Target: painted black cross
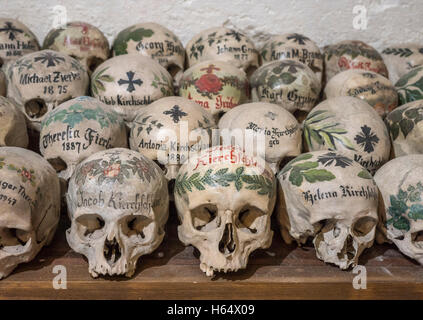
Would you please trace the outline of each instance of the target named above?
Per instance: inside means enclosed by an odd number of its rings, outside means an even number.
[[[1,32],[9,33],[9,39],[11,40],[15,40],[16,38],[16,33],[23,33],[23,30],[17,28],[13,26],[12,22],[5,22],[5,23],[4,27],[0,29],[0,33]]]
[[[143,82],[141,79],[138,79],[134,80],[134,77],[135,73],[131,71],[130,71],[126,73],[128,80],[120,79],[118,82],[119,86],[127,84],[128,86],[126,90],[129,92],[131,92],[135,90],[135,88],[134,84],[141,86]]]
[[[365,152],[370,153],[374,151],[374,148],[379,141],[379,139],[376,134],[372,132],[371,128],[366,125],[365,125],[361,127],[362,132],[358,133],[355,137],[354,140],[363,148]]]
[[[173,119],[174,123],[178,123],[181,117],[182,118],[183,116],[187,116],[187,113],[183,112],[178,105],[176,105],[170,110],[164,111],[163,114],[168,115]]]
[[[56,66],[56,64],[60,64],[60,62],[64,62],[65,60],[64,58],[57,55],[52,52],[46,52],[42,54],[41,55],[34,58],[34,62],[42,61],[40,62],[42,63],[46,63],[47,61],[47,65],[45,66],[49,67]]]

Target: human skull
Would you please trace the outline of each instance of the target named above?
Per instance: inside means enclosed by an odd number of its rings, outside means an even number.
[[[170,73],[172,77],[178,81],[182,75],[184,69],[185,57],[185,50],[182,43],[176,35],[168,29],[163,26],[156,23],[148,22],[150,23],[142,23],[131,26],[119,32],[113,44],[113,56],[133,53],[137,53],[154,59]]]
[[[380,221],[379,228],[382,234],[395,244],[402,253],[416,260],[423,265],[423,155],[409,155],[397,158],[390,161],[380,168],[374,177],[383,199],[379,207]]]
[[[272,61],[290,59],[295,60],[307,65],[312,71],[316,73],[318,79],[321,81],[323,72],[323,56],[319,48],[314,41],[301,34],[295,33],[287,33],[287,34],[272,36],[269,40],[265,42],[260,52],[263,63],[264,64]]]
[[[148,57],[145,57],[139,54],[127,54],[114,57],[101,64],[93,73],[91,77],[91,91],[94,97],[106,104],[111,106],[112,109],[124,117],[125,122],[129,125],[135,117],[137,112],[143,107],[163,97],[173,95],[172,76],[157,62]]]
[[[389,130],[393,146],[395,157],[398,157],[411,154],[423,154],[423,101],[419,100],[418,101],[410,102],[394,110],[386,117],[385,121]]]
[[[6,95],[7,89],[6,91],[7,85],[6,78],[3,71],[1,69],[0,71],[0,96],[6,96]]]
[[[297,61],[285,60],[271,62],[262,66],[254,72],[251,78],[252,100],[257,101],[274,103],[279,105],[298,116],[302,113],[308,113],[316,104],[319,98],[321,87],[320,82],[315,73],[306,65]]]
[[[395,86],[398,93],[399,100],[399,104],[402,105],[414,101],[423,99],[423,66],[419,67],[416,67],[409,72],[403,76],[396,82]]]
[[[381,53],[389,72],[389,77],[392,83],[396,83],[399,79],[401,77],[406,74],[414,68],[423,65],[423,45],[414,43],[408,43],[404,44],[400,44],[391,46],[384,49]]]
[[[12,146],[26,148],[28,145],[28,139],[27,127],[24,115],[22,113],[15,105],[10,99],[0,96],[0,146]]]
[[[380,74],[387,78],[388,78],[388,73],[387,68],[380,54],[371,46],[361,41],[351,40],[347,40],[331,45],[325,46],[323,50],[325,61],[325,82],[329,81],[334,76],[338,73],[350,69],[361,69],[375,72]]]
[[[237,68],[227,62],[215,60],[216,61],[205,61],[199,63],[185,71],[180,82],[179,95],[183,97],[194,101],[199,104],[205,109],[209,111],[218,119],[220,115],[237,106],[246,102],[249,98],[249,85],[247,77],[244,71]]]
[[[387,128],[384,123],[375,110],[370,107],[366,102],[357,98],[349,97],[336,97],[324,101],[317,105],[307,117],[303,124],[303,131],[305,144],[309,151],[326,150],[338,150],[343,152],[368,170],[373,173],[389,159],[390,151],[390,140]]]
[[[130,148],[139,152],[150,159],[156,161],[164,170],[166,178],[169,180],[175,179],[177,173],[181,163],[185,161],[191,150],[196,152],[203,149],[209,148],[211,144],[211,129],[216,127],[214,120],[210,113],[194,102],[181,97],[166,97],[156,101],[150,105],[144,108],[137,114],[130,132]]]
[[[40,50],[40,47],[37,39],[35,35],[23,24],[20,21],[11,19],[4,18],[0,18],[0,67],[6,65],[15,60],[27,54]]]
[[[71,248],[87,257],[89,265],[88,269],[91,276],[96,277],[100,275],[123,275],[130,277],[134,274],[138,258],[143,255],[153,252],[161,243],[165,233],[164,229],[168,216],[168,199],[167,182],[160,168],[152,161],[135,151],[121,148],[116,148],[98,152],[92,155],[79,164],[70,180],[67,195],[68,212],[71,220],[71,226],[66,233],[67,240]]]
[[[192,158],[183,164],[176,179],[174,196],[176,206],[181,223],[178,227],[178,237],[186,245],[192,245],[200,251],[200,268],[208,276],[213,276],[215,272],[233,272],[246,267],[250,253],[259,248],[268,248],[271,244],[273,233],[270,228],[270,218],[275,204],[276,188],[274,175],[263,159],[248,156],[238,148],[227,146],[217,146],[209,149]]]
[[[109,44],[107,39],[101,31],[93,25],[83,22],[70,22],[66,24],[50,30],[45,39],[43,45],[43,49],[48,49],[60,52],[68,55],[76,59],[85,67],[89,74],[94,71],[96,67],[109,58]]]
[[[262,134],[265,139],[264,155],[266,160],[274,173],[278,173],[280,164],[289,157],[296,157],[301,153],[302,141],[302,134],[301,126],[293,115],[283,108],[278,105],[261,102],[251,103],[241,105],[227,112],[220,120],[218,125],[220,130],[225,129],[233,130],[240,129],[244,132],[243,136],[245,140],[237,142],[236,138],[235,141],[240,148],[246,150],[249,143],[246,138],[246,132],[250,131],[251,133]]]
[[[64,54],[50,50],[45,50],[29,54],[17,60],[9,66],[6,73],[8,78],[8,96],[16,101],[28,119],[31,128],[39,131],[41,122],[45,117],[47,112],[52,110],[61,103],[73,98],[86,95],[89,83],[89,78],[85,69],[76,59]]]
[[[38,253],[44,245],[48,245],[52,240],[59,221],[60,213],[60,189],[59,180],[54,170],[47,161],[34,152],[19,147],[0,147],[0,164],[1,196],[0,209],[1,213],[0,218],[0,279],[9,275],[18,264],[31,261]]]
[[[127,139],[126,128],[122,118],[107,106],[95,98],[82,96],[68,101],[60,105],[48,114],[41,124],[40,141],[40,152],[52,165],[57,171],[59,176],[65,180],[69,179],[75,169],[76,165],[89,156],[100,151],[117,147],[127,147]]]
[[[378,218],[377,208],[378,202],[378,189],[369,172],[363,167],[341,153],[332,151],[316,151],[309,153],[302,154],[287,164],[278,176],[279,184],[279,200],[277,214],[282,236],[285,242],[290,243],[294,240],[300,245],[305,244],[309,238],[313,238],[313,243],[316,250],[317,257],[325,262],[334,264],[344,269],[357,265],[360,256],[364,249],[373,246]]]
[[[325,88],[324,91],[326,98],[330,98],[342,96],[349,96],[359,98],[365,101],[373,107],[378,112],[380,116],[384,118],[387,114],[398,106],[398,95],[394,86],[390,80],[379,74],[369,71],[357,69],[350,69],[339,73],[330,79]]]
[[[237,30],[231,29],[224,27],[215,27],[203,31],[192,38],[186,45],[186,55],[189,68],[200,62],[208,60],[221,60],[227,62],[236,67],[244,70],[249,77],[259,66],[259,55],[251,39],[250,39],[243,33]]]

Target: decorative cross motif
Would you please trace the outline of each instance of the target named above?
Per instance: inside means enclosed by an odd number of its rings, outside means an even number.
[[[34,62],[42,61],[40,62],[42,63],[46,63],[47,61],[47,65],[45,66],[49,67],[56,66],[56,64],[60,64],[60,62],[64,62],[65,60],[64,58],[57,55],[52,52],[45,52],[39,56],[34,58]]]
[[[205,68],[201,68],[200,70],[202,71],[206,71],[208,73],[213,73],[213,70],[219,71],[221,69],[214,66],[216,65],[210,64],[209,66]]]
[[[242,37],[245,35],[241,33],[234,30],[230,30],[232,31],[226,33],[225,35],[229,36],[233,36],[239,43],[241,41],[241,37]]]
[[[266,113],[265,116],[266,117],[272,119],[270,120],[275,120],[276,116],[276,114],[270,111]]]
[[[141,86],[143,82],[141,79],[138,79],[134,80],[134,77],[135,73],[131,71],[130,71],[126,73],[128,80],[120,79],[118,82],[119,86],[123,85],[128,84],[128,86],[126,90],[129,92],[131,92],[135,90],[135,88],[134,84]]]
[[[365,152],[370,153],[374,151],[374,149],[375,145],[379,142],[379,138],[377,136],[374,132],[372,132],[371,128],[366,125],[362,126],[364,127],[361,127],[362,132],[361,132],[355,136],[354,140],[363,148]]]
[[[168,115],[173,119],[174,123],[178,123],[181,117],[182,118],[183,116],[187,116],[187,113],[183,112],[178,105],[176,105],[170,110],[164,111],[163,114]]]
[[[306,43],[304,42],[310,40],[309,38],[297,33],[294,33],[287,37],[288,41],[289,40],[293,39],[295,41],[293,42],[298,42],[298,44],[303,45]]]
[[[12,22],[6,22],[4,27],[0,29],[0,33],[1,32],[9,33],[9,39],[11,40],[15,40],[16,38],[16,33],[23,33],[23,30],[17,28],[13,26]]]

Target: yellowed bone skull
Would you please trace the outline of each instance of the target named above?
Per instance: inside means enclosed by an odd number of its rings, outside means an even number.
[[[93,25],[84,22],[74,21],[53,29],[49,32],[44,40],[43,49],[48,49],[64,53],[80,61],[80,62],[90,74],[95,68],[109,58],[109,44],[107,39],[101,31]]]
[[[248,156],[238,148],[227,146],[217,146],[210,149],[184,163],[179,172],[175,182],[175,202],[181,224],[178,228],[179,239],[186,245],[192,245],[200,251],[200,268],[208,276],[213,276],[215,272],[232,272],[246,268],[250,253],[259,248],[268,248],[271,244],[273,233],[270,228],[270,219],[275,203],[276,186],[274,175],[263,159]]]
[[[333,263],[343,270],[358,264],[358,260],[363,251],[373,245],[378,218],[377,208],[378,202],[378,189],[369,172],[353,160],[338,152],[328,151],[318,151],[302,154],[287,164],[278,176],[279,184],[279,200],[277,214],[282,236],[285,242],[290,243],[294,240],[300,245],[305,244],[312,237],[317,257],[327,263]]]
[[[396,245],[401,252],[423,265],[423,162],[423,155],[408,155],[391,160],[380,169],[379,169],[374,178],[377,184],[383,199],[379,210],[381,223],[379,225],[380,229],[385,236]]]
[[[31,261],[38,253],[44,245],[48,245],[52,240],[59,221],[60,211],[60,189],[59,180],[54,170],[49,163],[36,153],[22,148],[14,147],[0,147],[0,173],[2,200],[0,204],[0,248],[0,279],[9,275],[18,264]]]
[[[84,67],[75,59],[65,54],[49,50],[45,50],[26,55],[16,61],[7,68],[8,86],[8,96],[16,101],[29,121],[30,127],[38,131],[40,130],[40,125],[47,113],[62,103],[73,98],[86,95],[89,84],[89,77]]]
[[[9,99],[4,97],[0,97],[0,146],[13,146],[25,148],[28,146],[28,138],[27,127],[25,117],[15,104]]]
[[[168,217],[168,200],[167,182],[159,167],[152,161],[135,151],[121,148],[115,148],[95,153],[79,164],[70,181],[68,191],[66,196],[71,226],[66,233],[67,240],[71,248],[77,252],[87,257],[89,274],[94,277],[101,275],[123,275],[130,277],[134,274],[138,258],[143,255],[153,252],[162,242],[165,232],[164,228]]]
[[[258,146],[255,151],[259,154],[263,151],[266,160],[274,173],[278,173],[280,164],[285,158],[298,156],[301,152],[302,142],[302,131],[300,125],[294,116],[285,109],[278,105],[261,102],[242,104],[226,113],[219,121],[219,130],[229,129],[234,135],[228,133],[228,137],[234,136],[236,145],[246,150],[249,146],[254,146],[254,137],[249,138],[248,135],[258,134],[262,136],[256,138],[258,143],[264,143],[260,150]],[[227,144],[232,143],[229,140]]]
[[[91,97],[83,96],[70,100],[60,105],[48,114],[41,125],[40,140],[40,149],[42,156],[51,163],[58,173],[59,177],[65,179],[69,179],[78,163],[94,153],[107,149],[118,147],[127,147],[127,139],[126,128],[123,119],[106,105],[96,99]]]
[[[212,141],[211,130],[216,127],[214,120],[210,113],[194,102],[181,97],[165,97],[142,109],[137,115],[131,128],[129,141],[131,149],[139,152],[150,159],[155,161],[164,169],[165,175],[168,180],[175,179],[180,166],[188,157],[191,151],[196,152],[210,147]]]

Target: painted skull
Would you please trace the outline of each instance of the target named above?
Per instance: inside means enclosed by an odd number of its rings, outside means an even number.
[[[279,165],[288,158],[297,156],[301,153],[302,141],[302,131],[300,125],[294,116],[285,109],[278,105],[261,102],[244,104],[239,106],[226,113],[219,121],[219,130],[228,129],[232,131],[238,129],[242,130],[243,141],[235,142],[240,148],[246,150],[249,145],[253,145],[252,141],[247,141],[246,133],[249,132],[263,135],[265,144],[263,152],[266,160],[275,174],[279,172]]]
[[[423,155],[408,155],[391,160],[380,169],[379,169],[374,178],[377,184],[383,199],[380,204],[379,212],[380,218],[379,231],[397,246],[402,253],[416,260],[423,265]]]
[[[398,95],[394,86],[390,80],[379,74],[370,71],[355,69],[350,69],[339,73],[330,79],[325,88],[324,91],[326,98],[331,98],[343,96],[349,96],[359,98],[365,101],[373,107],[379,114],[383,118],[391,111],[398,106]]]
[[[402,105],[414,101],[423,99],[423,66],[419,67],[416,67],[409,72],[403,76],[396,82],[395,86],[398,93],[399,100],[399,104]]]
[[[27,127],[24,115],[10,99],[0,96],[0,146],[12,146],[26,148],[28,145],[28,139]]]
[[[219,60],[227,62],[236,67],[244,70],[249,77],[259,66],[259,55],[251,39],[250,39],[243,33],[237,30],[231,29],[224,27],[215,27],[203,31],[192,38],[186,45],[186,55],[189,68],[200,62],[208,60]]]
[[[30,123],[30,127],[38,131],[40,130],[40,124],[45,117],[47,112],[52,110],[57,106],[62,103],[73,98],[86,95],[89,84],[89,77],[85,69],[76,59],[64,54],[50,50],[45,50],[29,54],[17,60],[7,68],[6,74],[8,78],[8,97],[13,98],[22,109]]]
[[[390,151],[390,141],[388,131],[384,123],[375,110],[370,107],[366,102],[356,98],[350,97],[339,97],[326,100],[317,105],[307,117],[303,124],[303,131],[305,144],[309,151],[326,150],[338,150],[343,152],[351,158],[359,163],[368,170],[373,173],[389,159]]]
[[[185,71],[180,82],[179,95],[185,98],[192,100],[200,105],[205,109],[209,111],[213,114],[217,120],[221,115],[235,107],[246,102],[249,98],[249,85],[247,77],[244,71],[239,69],[228,63],[216,60],[214,61],[207,61],[199,63]]]
[[[164,227],[168,217],[168,199],[167,182],[159,167],[152,161],[135,151],[121,148],[115,148],[93,154],[78,165],[70,180],[67,195],[68,212],[71,220],[71,226],[66,233],[67,240],[71,248],[77,252],[87,257],[89,265],[88,269],[91,276],[96,277],[100,275],[123,275],[130,277],[134,274],[138,258],[143,255],[153,252],[161,243],[165,234]]]
[[[54,170],[47,161],[34,152],[19,147],[1,147],[0,152],[0,185],[1,189],[0,216],[0,279],[9,275],[18,264],[31,261],[38,253],[44,245],[48,245],[52,240],[59,221],[60,213],[60,189],[59,180]]]
[[[250,253],[259,248],[268,248],[271,244],[273,233],[270,228],[270,218],[275,204],[276,186],[274,175],[263,159],[248,156],[238,148],[227,146],[217,146],[209,149],[192,158],[182,165],[175,182],[175,202],[181,224],[178,228],[179,239],[186,245],[192,245],[200,251],[200,268],[208,276],[213,276],[215,272],[234,272],[240,269],[246,268]]]
[[[423,45],[414,43],[405,43],[391,46],[384,49],[381,54],[388,69],[389,73],[389,77],[392,83],[396,83],[402,76],[406,74],[414,68],[423,65]]]
[[[165,27],[156,23],[148,22],[150,23],[142,23],[131,26],[121,31],[116,37],[113,44],[113,56],[133,53],[137,53],[151,58],[161,64],[170,74],[178,82],[184,70],[185,52],[183,45],[177,36]]]
[[[385,120],[389,130],[393,146],[395,157],[398,157],[411,154],[423,154],[423,100],[417,100],[419,101],[410,102],[396,109],[389,114],[388,115]]]
[[[180,166],[188,157],[190,151],[197,151],[209,148],[211,144],[211,129],[216,127],[214,120],[210,113],[194,102],[181,97],[165,97],[144,108],[137,114],[130,132],[130,148],[139,152],[150,159],[155,161],[163,168],[165,175],[168,180],[175,179],[177,173]]]
[[[137,54],[127,54],[114,57],[106,61],[98,67],[93,73],[91,77],[91,89],[92,95],[104,103],[111,106],[112,109],[124,117],[125,122],[129,124],[133,121],[138,111],[143,107],[163,97],[173,95],[172,77],[160,64],[150,58]]]
[[[5,75],[3,71],[1,69],[0,71],[0,96],[6,96],[7,89],[7,83]]]
[[[361,41],[351,40],[347,40],[331,45],[325,46],[323,50],[325,59],[325,82],[329,81],[334,76],[342,71],[350,69],[361,69],[378,73],[387,78],[388,78],[388,70],[380,54],[371,46]]]
[[[101,31],[93,25],[83,22],[70,22],[65,25],[50,30],[45,39],[43,45],[43,49],[48,49],[64,53],[80,61],[81,64],[85,67],[89,74],[95,70],[98,65],[108,59],[109,55],[109,44],[107,39]]]
[[[307,113],[315,106],[319,98],[321,87],[320,82],[315,73],[309,67],[302,63],[292,60],[283,60],[271,62],[262,66],[254,72],[251,78],[252,100],[257,101],[273,103],[280,105],[298,117],[302,114]]]
[[[35,35],[23,24],[20,21],[11,19],[4,18],[0,18],[0,67],[6,65],[15,60],[27,54],[40,50],[40,47],[37,39]]]
[[[301,34],[295,33],[288,33],[286,34],[273,36],[265,42],[260,52],[263,64],[273,61],[290,59],[295,60],[307,65],[312,71],[316,73],[318,79],[321,81],[323,73],[323,56],[317,44],[309,38]]]
[[[95,98],[82,96],[68,101],[60,105],[55,109],[47,114],[41,125],[40,140],[40,150],[45,159],[47,159],[57,171],[59,176],[64,179],[69,179],[78,163],[94,153],[107,149],[118,147],[127,147],[127,139],[126,128],[122,118],[115,112]]]
[[[316,250],[317,257],[325,262],[334,264],[344,269],[357,265],[359,257],[363,251],[373,245],[378,218],[377,208],[378,204],[378,189],[369,172],[360,165],[341,153],[332,151],[318,151],[303,154],[288,163],[278,175],[280,185],[277,218],[279,222],[282,236],[285,242],[290,243],[294,240],[300,245],[305,244],[309,238],[313,238],[313,243]]]

